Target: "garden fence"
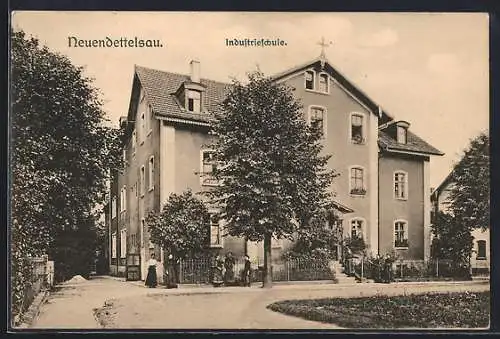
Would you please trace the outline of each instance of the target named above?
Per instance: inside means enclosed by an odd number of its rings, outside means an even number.
[[[457,269],[467,270],[469,268],[457,268],[456,262],[452,260],[434,259],[430,260],[397,260],[392,263],[392,280],[408,280],[431,279],[451,278],[457,276]],[[346,274],[357,277],[359,279],[372,279],[377,280],[381,275],[384,269],[383,265],[378,265],[373,261],[366,258],[351,258],[344,261],[344,269]],[[472,265],[471,270],[473,274],[481,271]]]
[[[273,281],[301,281],[324,280],[334,280],[334,274],[331,270],[327,261],[323,261],[300,259],[289,259],[283,260],[279,259],[272,262],[272,275]],[[213,264],[213,259],[209,258],[199,258],[197,259],[185,259],[180,261],[179,270],[179,283],[184,284],[202,284],[212,282]],[[251,280],[254,281],[263,281],[263,260],[252,261]],[[244,266],[244,260],[235,259],[234,272],[236,279],[240,279]]]

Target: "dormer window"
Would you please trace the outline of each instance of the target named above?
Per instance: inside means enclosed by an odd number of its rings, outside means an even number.
[[[201,111],[201,93],[197,91],[191,90],[188,93],[187,111],[198,113]]]
[[[305,88],[310,90],[314,90],[314,81],[315,73],[312,71],[306,71],[305,76]]]
[[[401,144],[406,144],[407,142],[407,128],[403,126],[397,126],[397,142]]]

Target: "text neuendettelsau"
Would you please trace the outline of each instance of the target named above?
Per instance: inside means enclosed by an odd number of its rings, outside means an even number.
[[[158,39],[145,39],[137,37],[130,38],[122,37],[116,38],[110,37],[106,37],[99,39],[82,39],[72,36],[68,36],[68,46],[75,48],[163,48],[163,43]]]

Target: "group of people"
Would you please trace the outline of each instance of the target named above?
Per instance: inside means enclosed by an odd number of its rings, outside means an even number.
[[[224,259],[219,255],[216,256],[213,268],[212,284],[215,286],[219,286],[224,285],[229,286],[237,284],[234,268],[236,261],[231,252],[228,252]],[[144,284],[150,288],[155,288],[158,283],[156,268],[158,263],[153,252],[147,264],[148,268],[147,276]],[[173,257],[171,253],[167,260],[166,282],[167,288],[177,287],[176,265],[178,262]],[[241,272],[241,282],[243,286],[251,286],[251,264],[249,256],[245,254],[244,259],[244,266]]]
[[[177,265],[179,262],[179,260],[174,258],[171,253],[167,258],[166,269],[166,284],[167,288],[177,288]],[[157,276],[156,269],[158,262],[155,258],[155,253],[152,253],[147,265],[148,267],[148,271],[147,276],[144,284],[150,288],[154,288],[157,286],[158,282]]]
[[[213,270],[212,283],[215,286],[219,286],[224,285],[229,286],[233,286],[238,284],[237,280],[235,275],[234,268],[236,261],[234,257],[231,252],[228,252],[224,259],[218,254],[215,258],[215,262],[213,266]],[[245,254],[244,259],[244,266],[241,272],[241,277],[240,281],[243,286],[251,286],[251,262],[249,256]]]

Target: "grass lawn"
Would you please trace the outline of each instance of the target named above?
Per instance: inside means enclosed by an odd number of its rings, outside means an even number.
[[[412,294],[413,295],[386,297],[382,296],[353,298],[336,298],[305,300],[290,300],[277,302],[266,306],[271,310],[311,320],[337,324],[339,326],[347,328],[384,328],[388,329],[395,328],[485,328],[489,326],[490,304],[490,291],[485,292],[475,292]]]

